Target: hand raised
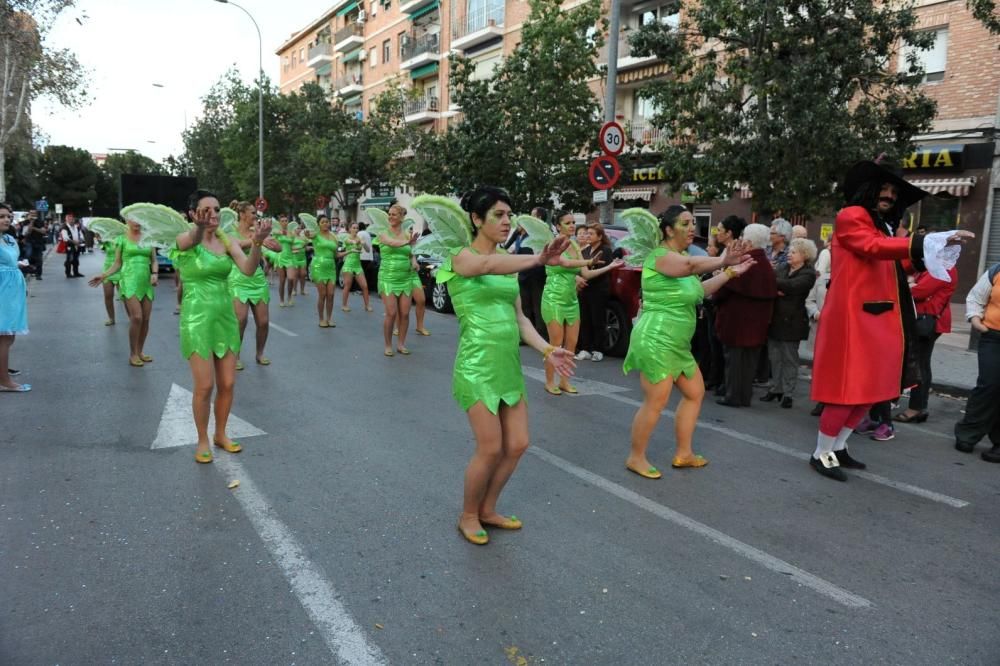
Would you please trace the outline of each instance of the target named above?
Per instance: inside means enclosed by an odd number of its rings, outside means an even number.
[[[963,230],[956,230],[947,240],[946,245],[950,246],[963,244],[967,241],[975,238],[975,233]]]
[[[732,271],[736,273],[737,276],[741,276],[743,274],[753,266],[756,262],[753,258],[747,257],[743,261],[738,264],[731,266]]]
[[[570,239],[564,236],[559,236],[544,247],[539,255],[539,262],[543,265],[561,265],[561,255],[570,246]]]
[[[409,239],[409,243],[411,246],[415,244],[419,239],[421,236],[420,232],[415,231],[413,232],[412,232]]]
[[[752,248],[752,244],[748,241],[739,239],[732,242],[723,254],[723,264],[729,266],[735,266],[743,262],[744,256],[750,252]]]
[[[254,233],[254,240],[260,243],[264,242],[270,236],[272,227],[271,221],[267,219],[257,221]],[[272,243],[277,244],[272,241]]]
[[[621,267],[625,265],[625,261],[624,260],[619,258],[620,259],[615,259],[609,266],[613,269]]]

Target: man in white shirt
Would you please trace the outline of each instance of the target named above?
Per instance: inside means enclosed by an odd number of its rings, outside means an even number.
[[[374,258],[371,235],[366,229],[367,225],[363,223],[359,223],[358,237],[362,242],[362,250],[359,256],[367,283],[370,285],[375,285],[374,277],[373,273],[374,269],[373,262]]]
[[[66,278],[80,278],[84,277],[79,270],[79,256],[84,247],[85,239],[83,230],[79,222],[72,213],[66,215],[65,225],[60,236],[61,240],[65,242],[66,250],[66,258],[64,264]]]

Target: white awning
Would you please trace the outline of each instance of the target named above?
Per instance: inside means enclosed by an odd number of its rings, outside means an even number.
[[[739,186],[739,195],[741,199],[752,199],[753,195],[752,191],[749,185],[744,184]]]
[[[656,192],[656,187],[624,187],[615,190],[612,195],[613,200],[640,200],[649,202]]]
[[[938,194],[944,192],[959,197],[966,197],[975,185],[976,181],[976,177],[965,177],[961,178],[935,179],[912,180],[908,181],[913,185],[922,189],[932,194]]]

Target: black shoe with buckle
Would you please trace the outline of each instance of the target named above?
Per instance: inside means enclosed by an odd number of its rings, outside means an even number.
[[[835,453],[840,464],[843,468],[857,469],[861,470],[866,469],[867,465],[864,463],[853,458],[848,452],[846,446],[843,450],[837,451]]]
[[[839,466],[839,462],[836,455],[832,453],[823,454],[824,460],[815,457],[811,457],[809,463],[811,467],[823,476],[842,482],[847,482],[847,476]]]

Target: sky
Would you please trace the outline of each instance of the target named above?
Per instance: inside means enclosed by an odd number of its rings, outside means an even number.
[[[254,80],[258,66],[258,38],[252,22],[240,9],[212,0],[78,0],[77,5],[63,13],[51,30],[49,44],[71,48],[89,74],[87,101],[80,110],[68,110],[43,100],[33,105],[32,122],[48,139],[48,144],[78,146],[96,154],[131,148],[157,160],[182,152],[181,132],[199,116],[201,98],[228,68],[235,65],[246,82]],[[273,53],[290,36],[330,7],[334,0],[241,0],[239,4],[253,15],[261,29],[264,73],[277,83],[280,59]]]

